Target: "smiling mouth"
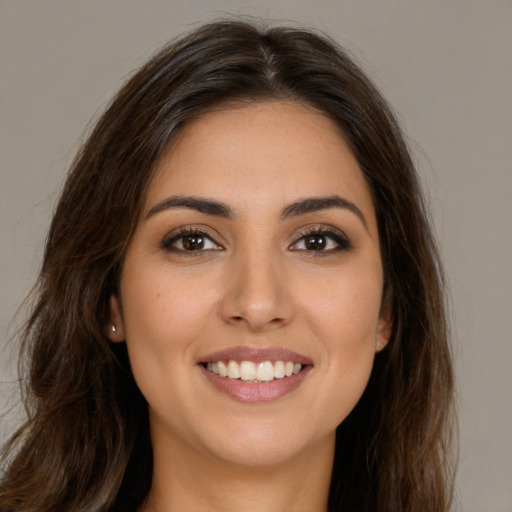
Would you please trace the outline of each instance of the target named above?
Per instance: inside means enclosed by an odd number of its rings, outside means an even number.
[[[265,403],[283,398],[298,389],[314,367],[313,360],[306,356],[291,350],[281,347],[259,347],[242,345],[227,348],[202,356],[198,357],[198,366],[209,383],[224,394],[237,401],[249,404]]]
[[[258,362],[247,360],[235,361],[237,360],[221,360],[203,363],[203,367],[208,371],[214,374],[227,379],[238,380],[251,383],[259,383],[270,382],[279,379],[285,379],[301,372],[306,365],[292,361],[277,360],[273,362],[269,360]]]

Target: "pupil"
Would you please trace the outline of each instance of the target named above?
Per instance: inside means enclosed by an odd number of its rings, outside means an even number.
[[[187,250],[192,250],[190,251],[202,249],[204,245],[204,240],[202,236],[200,235],[189,235],[185,237],[184,236],[182,243],[183,243],[183,247]]]
[[[326,240],[324,236],[322,235],[311,235],[305,238],[305,244],[308,250],[317,250],[325,248],[326,244]]]

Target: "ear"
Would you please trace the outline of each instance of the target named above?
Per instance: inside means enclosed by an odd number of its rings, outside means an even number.
[[[111,342],[116,343],[123,342],[125,339],[125,332],[123,319],[120,306],[119,301],[116,295],[112,294],[109,300],[109,321],[106,327],[106,331],[107,336]]]
[[[392,312],[391,301],[389,295],[391,294],[386,294],[382,304],[377,327],[375,351],[379,352],[384,349],[387,345],[391,336],[393,328],[393,317]]]

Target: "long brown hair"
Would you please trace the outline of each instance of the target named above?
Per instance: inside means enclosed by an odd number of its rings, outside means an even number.
[[[440,512],[450,509],[453,486],[452,442],[453,396],[453,369],[448,339],[441,266],[414,166],[398,125],[384,99],[346,52],[325,36],[290,28],[261,29],[241,21],[210,23],[164,48],[126,83],[96,125],[74,161],[51,225],[36,293],[36,301],[22,337],[26,402],[29,418],[3,450],[9,461],[0,490],[0,510],[7,512],[136,510],[148,494],[152,476],[152,456],[149,438],[147,406],[132,377],[124,344],[111,345],[106,336],[108,298],[116,289],[123,260],[148,186],[161,153],[184,124],[226,102],[289,99],[312,105],[338,124],[358,161],[373,196],[378,222],[385,279],[384,293],[393,308],[394,328],[388,347],[376,356],[373,373],[363,396],[349,417],[338,427],[329,505],[331,511]]]

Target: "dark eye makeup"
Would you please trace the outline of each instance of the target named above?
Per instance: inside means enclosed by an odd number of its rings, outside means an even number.
[[[310,253],[315,253],[315,255],[325,255],[340,251],[346,251],[351,249],[352,245],[348,237],[340,230],[330,227],[320,227],[316,226],[308,229],[300,233],[298,240],[291,245],[289,249],[293,251],[306,251]]]
[[[212,236],[204,230],[191,227],[186,227],[173,232],[166,236],[162,242],[162,248],[167,251],[179,253],[197,254],[204,251],[221,250],[225,250],[222,246],[216,242]]]
[[[331,254],[340,251],[346,251],[352,249],[352,244],[346,235],[341,231],[330,226],[326,227],[315,226],[308,229],[300,233],[298,238],[293,244],[289,246],[289,250],[294,251],[311,253],[319,256]],[[197,255],[204,252],[211,251],[221,251],[225,250],[223,246],[217,242],[213,236],[203,229],[191,227],[185,227],[174,231],[167,235],[162,242],[162,249],[170,252],[179,253],[186,255]]]

